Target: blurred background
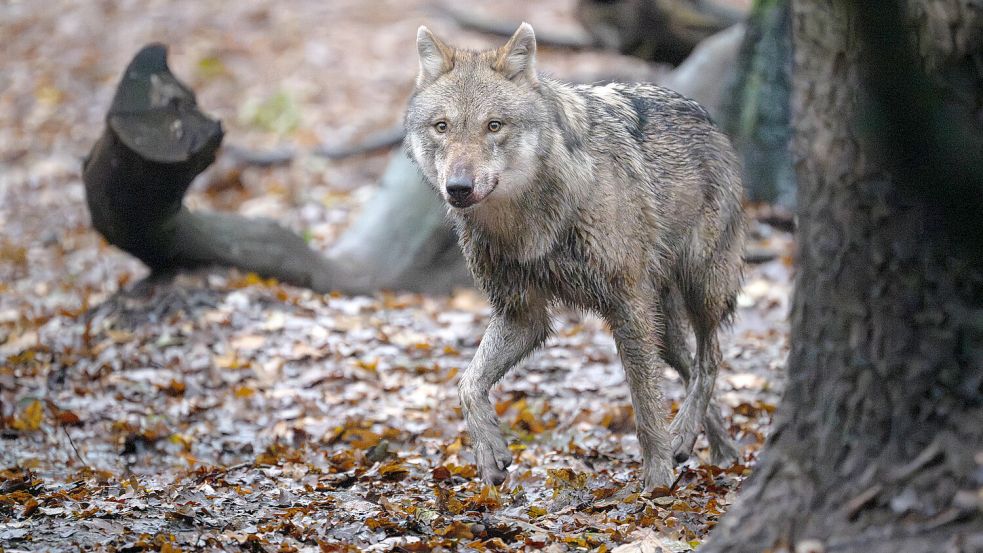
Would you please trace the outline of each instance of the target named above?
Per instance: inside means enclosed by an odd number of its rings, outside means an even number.
[[[0,14],[5,53],[0,63],[0,192],[0,243],[14,263],[1,269],[7,282],[44,271],[49,256],[19,249],[53,246],[71,254],[64,260],[83,283],[108,292],[106,282],[141,274],[136,266],[116,255],[85,257],[96,250],[72,247],[75,240],[90,240],[80,202],[79,163],[101,132],[109,104],[124,67],[141,46],[154,41],[168,45],[171,70],[197,94],[202,111],[223,122],[226,151],[242,153],[227,164],[217,164],[196,182],[185,202],[192,208],[211,208],[274,218],[305,237],[316,249],[327,250],[350,221],[353,210],[373,194],[396,142],[402,115],[416,73],[415,28],[426,23],[440,36],[461,47],[484,48],[499,45],[521,20],[530,21],[540,37],[539,70],[575,82],[638,80],[662,82],[702,101],[733,136],[748,159],[750,197],[790,208],[795,198],[787,152],[787,116],[787,7],[760,9],[746,38],[739,29],[681,75],[670,72],[704,39],[745,19],[751,0],[639,0],[614,2],[550,0],[534,3],[495,1],[467,5],[431,2],[90,2],[4,2]],[[332,161],[310,152],[341,151],[380,141],[384,148]],[[289,162],[274,168],[256,168],[255,158],[286,153]],[[773,72],[763,79],[779,80],[775,99],[762,89],[762,67]],[[36,238],[20,246],[9,245],[19,236]],[[758,160],[770,150],[780,159]]]
[[[978,0],[913,0],[902,2],[794,2],[786,0],[563,0],[458,2],[321,0],[153,1],[0,0],[0,551],[75,550],[103,546],[128,551],[224,550],[279,551],[589,549],[604,552],[641,539],[635,550],[691,551],[716,527],[707,550],[821,551],[828,536],[826,550],[927,551],[982,543],[979,337],[981,121],[983,117],[983,11]],[[416,28],[423,23],[456,47],[485,48],[501,45],[522,20],[537,29],[539,70],[575,83],[649,80],[702,102],[733,141],[744,163],[749,232],[746,277],[733,327],[720,335],[723,359],[716,397],[743,457],[731,467],[709,466],[703,437],[672,490],[642,498],[637,492],[639,459],[632,409],[617,352],[604,322],[590,315],[559,309],[551,342],[505,378],[492,397],[515,458],[502,490],[481,488],[454,387],[479,342],[491,309],[472,285],[439,202],[400,149],[402,115],[417,69]],[[200,142],[189,150],[200,164],[185,175],[172,164],[138,164],[140,171],[114,171],[128,151],[112,138],[164,127],[196,112],[186,100],[112,120],[117,85],[131,91],[144,81],[122,76],[138,51],[152,41],[167,45],[170,71],[196,95],[199,111],[222,122],[226,135],[216,153]],[[770,454],[759,457],[784,388],[784,428]],[[668,372],[665,397],[676,410],[685,392],[678,375]],[[767,476],[744,483],[744,504],[733,502],[751,467]],[[949,535],[951,523],[975,527],[973,539]],[[800,291],[790,302],[794,270]]]
[[[496,48],[524,20],[537,29],[539,70],[572,82],[654,81],[679,90],[706,104],[758,173],[748,181],[753,225],[748,278],[734,332],[723,340],[726,361],[718,391],[747,465],[755,461],[783,382],[793,245],[790,210],[795,198],[787,157],[788,16],[786,3],[715,0],[479,2],[270,0],[132,1],[5,1],[0,4],[0,267],[0,462],[7,482],[40,481],[27,497],[0,505],[0,515],[19,524],[0,531],[0,540],[27,538],[57,549],[64,512],[88,512],[72,539],[83,545],[113,535],[117,545],[128,543],[127,532],[173,532],[189,548],[208,524],[228,524],[237,535],[209,534],[220,543],[243,543],[276,508],[332,503],[310,529],[320,541],[372,544],[402,530],[418,504],[441,514],[425,532],[439,542],[448,532],[466,535],[492,502],[474,479],[453,383],[479,342],[489,307],[470,285],[439,204],[399,148],[402,113],[417,71],[416,28],[423,23],[455,47]],[[200,111],[221,121],[226,134],[216,161],[193,182],[183,201],[194,213],[220,212],[275,220],[350,275],[358,286],[306,290],[242,270],[193,272],[146,284],[147,266],[101,237],[90,222],[81,164],[106,129],[107,112],[129,61],[151,41],[166,44],[171,72],[196,93]],[[585,545],[629,542],[637,525],[659,529],[686,548],[711,528],[749,470],[740,463],[724,474],[697,463],[680,478],[679,504],[636,511],[621,504],[639,464],[630,401],[610,335],[600,319],[563,311],[555,341],[507,379],[495,402],[516,443],[515,494],[510,514],[549,529],[553,540],[575,542],[615,511],[625,518]],[[499,521],[497,533],[473,532],[476,538],[515,540],[523,525]],[[569,507],[586,499],[612,502],[573,516]],[[190,530],[167,514],[190,502],[208,507],[186,508]],[[220,484],[204,467],[239,467]],[[677,406],[684,389],[672,374],[667,395]],[[413,249],[451,237],[448,253]],[[451,470],[434,493],[432,469]],[[206,501],[200,487],[203,480],[215,489]],[[146,222],[137,214],[125,220],[135,228]],[[408,258],[425,261],[404,271]],[[255,467],[280,467],[260,475]]]

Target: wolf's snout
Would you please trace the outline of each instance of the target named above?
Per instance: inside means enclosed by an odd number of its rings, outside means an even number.
[[[450,199],[456,203],[462,203],[472,194],[474,187],[474,179],[470,175],[458,174],[448,178],[446,185],[446,190]]]
[[[463,196],[471,193],[474,187],[474,180],[469,176],[455,176],[448,179],[446,186],[448,194],[452,196]]]

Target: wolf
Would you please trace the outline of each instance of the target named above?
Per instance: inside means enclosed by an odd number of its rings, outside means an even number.
[[[417,32],[419,71],[405,117],[406,149],[446,204],[470,271],[492,304],[493,314],[474,357],[459,383],[459,396],[481,477],[487,484],[502,484],[512,459],[488,395],[493,385],[551,335],[551,309],[563,305],[599,313],[611,327],[626,375],[635,412],[645,489],[672,484],[674,462],[689,457],[701,425],[706,431],[714,464],[732,461],[738,456],[712,397],[721,357],[716,330],[732,316],[741,280],[745,225],[739,164],[729,142],[699,104],[667,89],[647,84],[570,85],[537,73],[534,28],[524,22],[503,47],[486,52],[451,48],[422,25]],[[667,365],[674,367],[687,383],[687,396],[670,426],[659,383]],[[696,355],[693,361],[687,344],[687,319],[696,339]]]

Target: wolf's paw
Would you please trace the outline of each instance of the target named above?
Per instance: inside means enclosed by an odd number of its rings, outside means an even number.
[[[675,424],[680,420],[678,414],[669,427],[669,433],[671,437],[672,457],[678,464],[684,462],[691,456],[697,436],[696,425],[689,425]]]
[[[477,464],[483,481],[488,484],[495,486],[502,484],[506,479],[508,475],[507,468],[512,464],[512,455],[507,446],[504,440],[500,439],[475,445],[475,455]]]
[[[656,488],[663,487],[667,488],[671,486],[674,480],[674,473],[669,463],[664,461],[657,461],[653,462],[644,462],[643,473],[644,477],[643,482],[645,491],[650,491]]]
[[[712,464],[721,467],[728,467],[734,464],[740,460],[740,454],[734,442],[729,437],[717,442],[711,442],[710,449],[710,460]]]

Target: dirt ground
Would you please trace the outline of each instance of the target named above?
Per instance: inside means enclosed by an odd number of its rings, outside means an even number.
[[[483,488],[477,480],[456,396],[456,383],[480,339],[490,309],[478,292],[462,289],[446,297],[383,293],[370,297],[320,295],[243,274],[212,270],[147,285],[142,265],[106,243],[89,227],[80,163],[99,134],[117,81],[128,60],[146,42],[168,43],[172,70],[196,90],[203,110],[223,120],[227,142],[255,149],[343,144],[399,123],[416,69],[415,29],[424,22],[453,43],[481,48],[501,39],[461,29],[431,4],[419,1],[164,2],[47,0],[0,3],[0,432],[0,551],[60,550],[175,551],[185,550],[330,551],[574,549],[605,551],[641,538],[675,552],[695,548],[727,507],[755,461],[782,386],[791,277],[792,237],[761,224],[753,225],[755,243],[780,253],[776,260],[749,268],[735,324],[722,338],[725,359],[717,394],[745,459],[731,468],[706,465],[705,441],[698,442],[701,456],[682,466],[674,489],[638,494],[639,453],[627,388],[610,334],[598,318],[562,312],[556,338],[500,384],[493,396],[516,455],[509,480],[501,489]],[[188,196],[189,206],[275,218],[326,249],[372,194],[388,153],[336,161],[303,155],[288,167],[203,175]],[[662,69],[611,53],[541,48],[540,67],[559,77],[655,74]],[[570,0],[481,3],[484,12],[554,29],[575,29]],[[667,374],[667,394],[677,406],[684,391],[675,374]]]

